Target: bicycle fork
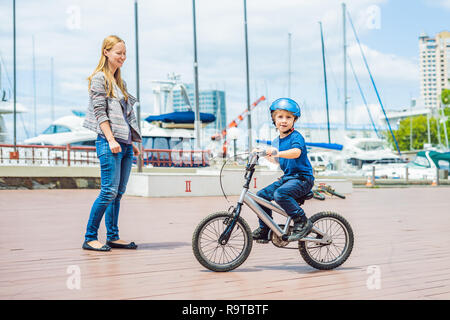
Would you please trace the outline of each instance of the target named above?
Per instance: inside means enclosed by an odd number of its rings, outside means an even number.
[[[221,235],[218,240],[218,243],[222,245],[226,245],[229,239],[237,221],[240,215],[241,209],[244,202],[244,199],[248,190],[249,189],[244,187],[244,189],[242,190],[240,198],[237,204],[235,209],[233,211],[234,214],[232,218],[228,223],[227,227]]]

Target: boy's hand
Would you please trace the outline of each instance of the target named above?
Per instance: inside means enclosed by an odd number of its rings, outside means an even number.
[[[274,157],[278,154],[278,150],[277,149],[273,147],[270,147],[266,149],[267,156],[270,157]]]

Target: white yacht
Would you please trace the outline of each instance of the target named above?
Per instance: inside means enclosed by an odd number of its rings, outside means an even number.
[[[321,174],[334,176],[338,175],[361,176],[366,175],[370,170],[370,175],[375,165],[377,171],[380,169],[388,169],[404,165],[406,161],[400,156],[394,153],[388,146],[386,141],[376,138],[350,138],[345,136],[342,142],[344,148],[340,151],[334,151],[322,152],[322,158],[326,160],[326,168]]]
[[[406,162],[397,154],[393,153],[388,146],[387,141],[376,138],[353,138],[355,139],[346,138],[342,154],[348,164],[358,169],[362,169],[366,165],[371,165],[375,163],[382,165],[400,163]]]
[[[83,114],[75,111],[73,111],[74,115],[65,116],[57,119],[46,129],[42,133],[35,137],[24,140],[24,144],[33,145],[65,145],[69,144],[72,146],[95,146],[95,141],[97,137],[97,133],[87,129],[82,126],[84,118]]]
[[[406,167],[408,170],[408,178],[412,180],[422,180],[420,179],[431,180],[436,178],[437,170],[438,169],[447,171],[447,175],[446,179],[448,179],[448,172],[450,168],[450,152],[438,152],[429,150],[427,151],[419,151],[414,159],[410,162],[401,164],[379,167],[375,167],[375,177],[379,178],[402,179],[406,179]],[[372,176],[372,167],[368,167],[364,174],[367,176]]]

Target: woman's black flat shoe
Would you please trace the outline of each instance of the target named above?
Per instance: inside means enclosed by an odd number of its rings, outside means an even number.
[[[137,245],[133,242],[126,244],[121,244],[108,241],[107,240],[107,245],[111,247],[112,248],[129,249],[136,249],[137,247]]]
[[[88,242],[84,242],[82,246],[83,249],[95,251],[110,251],[111,249],[111,247],[107,245],[104,245],[100,248],[95,248],[89,245]]]

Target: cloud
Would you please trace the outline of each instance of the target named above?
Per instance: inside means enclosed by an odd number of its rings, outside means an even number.
[[[362,45],[362,49],[367,60],[370,70],[377,79],[394,81],[419,82],[419,71],[416,62],[410,59],[398,56],[398,55],[380,52],[365,45]],[[355,73],[360,74],[367,73],[362,57],[359,46],[356,43],[348,48],[348,53],[355,69]]]
[[[425,0],[425,4],[426,3],[431,6],[436,7],[442,7],[446,9],[450,9],[450,0]]]

